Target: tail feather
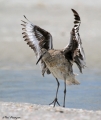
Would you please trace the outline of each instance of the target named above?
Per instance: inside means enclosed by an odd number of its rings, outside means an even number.
[[[66,80],[66,84],[69,85],[79,85],[81,83],[79,81],[75,79],[75,76],[74,76],[70,77],[70,78]]]

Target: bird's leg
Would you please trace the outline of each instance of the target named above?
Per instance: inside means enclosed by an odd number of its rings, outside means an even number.
[[[57,78],[56,79],[57,83],[57,87],[56,96],[52,103],[48,104],[50,105],[54,103],[54,108],[56,104],[57,103],[60,107],[60,105],[57,98],[58,91],[60,83],[59,82]]]
[[[66,79],[64,82],[64,100],[63,107],[65,107],[65,103],[66,93]]]

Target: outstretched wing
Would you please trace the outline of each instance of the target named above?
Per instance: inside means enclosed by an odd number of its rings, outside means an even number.
[[[74,10],[72,8],[72,12],[73,12],[75,17],[74,26],[70,34],[71,36],[70,37],[70,41],[68,45],[64,48],[64,52],[66,59],[70,60],[71,62],[75,62],[77,65],[81,73],[82,73],[82,68],[84,68],[86,64],[85,61],[85,57],[84,50],[83,49],[81,40],[79,32],[80,23],[81,23],[80,17],[78,13]]]
[[[52,37],[51,34],[38,26],[37,26],[32,23],[24,16],[27,21],[28,22],[23,21],[22,20],[23,24],[20,24],[24,27],[21,29],[25,32],[21,33],[23,34],[23,37],[29,46],[33,49],[35,53],[37,58],[39,58],[40,53],[40,49],[43,48],[48,49],[46,50],[54,48],[53,47],[52,41]]]
[[[32,23],[24,16],[27,21],[28,22],[23,21],[22,20],[23,24],[20,24],[24,27],[21,29],[25,32],[21,33],[23,34],[23,37],[27,43],[34,51],[37,58],[37,60],[40,56],[40,51],[42,48],[46,48],[44,49],[48,50],[53,48],[52,39],[52,37],[50,33],[43,29],[38,26],[37,26]],[[42,61],[41,60],[42,71],[44,71],[45,73],[46,66],[44,62]]]

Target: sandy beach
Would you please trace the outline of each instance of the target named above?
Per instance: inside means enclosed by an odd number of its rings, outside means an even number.
[[[25,103],[20,103],[4,102],[0,102],[0,120],[14,119],[19,120],[101,120],[101,111],[95,111],[89,110],[91,111],[80,109],[73,109],[60,107],[56,107],[45,105],[40,105]]]

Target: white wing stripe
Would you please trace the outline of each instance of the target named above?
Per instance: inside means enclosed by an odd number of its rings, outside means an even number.
[[[37,55],[38,53],[37,57],[39,58],[40,49],[39,44],[39,42],[36,37],[33,29],[34,29],[34,25],[33,25],[28,22],[25,29],[24,30],[25,32],[28,36],[30,42],[32,42],[36,49]]]
[[[36,55],[39,59],[40,53],[40,48],[42,48],[42,47],[48,50],[48,49],[52,49],[52,37],[50,33],[41,28],[37,26],[32,23],[24,16],[27,21],[28,22],[22,21],[24,23],[20,25],[24,26],[23,27],[22,30],[25,31],[21,34],[25,35],[23,37],[29,46],[33,49],[36,54]]]

